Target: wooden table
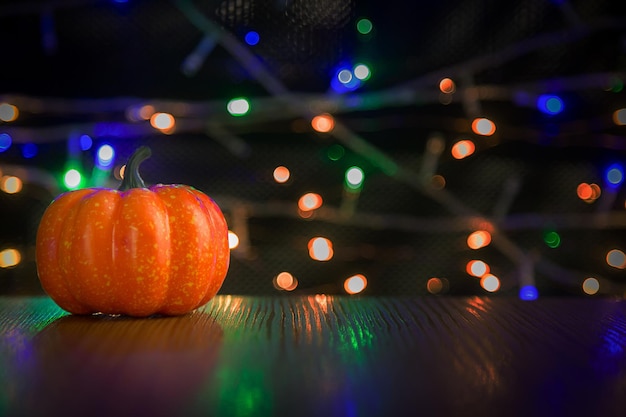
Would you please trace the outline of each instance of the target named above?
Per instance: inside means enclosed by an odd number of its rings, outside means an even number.
[[[139,319],[67,315],[46,297],[0,297],[0,416],[18,416],[410,416],[626,416],[626,304],[625,300],[580,298],[542,298],[531,303],[512,298],[483,297],[361,298],[326,296],[245,297],[220,295],[200,310],[181,317]]]

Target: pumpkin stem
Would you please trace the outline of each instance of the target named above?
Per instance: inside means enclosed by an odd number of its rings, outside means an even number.
[[[151,151],[149,147],[145,146],[141,146],[132,154],[127,163],[125,169],[125,174],[121,184],[118,190],[121,191],[125,191],[134,188],[147,188],[139,173],[139,165],[151,156]]]

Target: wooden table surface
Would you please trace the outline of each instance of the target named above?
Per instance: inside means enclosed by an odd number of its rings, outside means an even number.
[[[480,297],[364,298],[325,296],[250,297],[219,295],[202,309],[181,317],[139,319],[68,315],[46,297],[0,297],[0,416],[17,416],[413,416],[626,416],[626,304],[625,300],[580,298],[542,298],[528,303],[514,298]]]

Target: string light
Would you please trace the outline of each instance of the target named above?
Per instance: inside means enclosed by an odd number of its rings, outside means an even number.
[[[473,154],[475,150],[475,145],[473,141],[469,140],[461,140],[452,145],[451,152],[452,156],[456,159],[462,159],[467,157]]]
[[[482,288],[489,292],[495,292],[499,290],[501,284],[499,278],[492,274],[486,273],[488,274],[483,275],[480,280],[480,284]]]
[[[64,175],[63,180],[66,188],[71,189],[69,190],[79,188],[83,180],[82,175],[77,169],[72,168],[67,171]]]
[[[352,295],[360,293],[366,289],[367,285],[367,281],[366,277],[362,274],[357,274],[347,278],[344,282],[344,289],[348,294]]]
[[[359,190],[363,186],[364,178],[365,178],[363,170],[356,166],[354,166],[347,169],[345,173],[345,183],[348,189],[353,190]]]
[[[490,120],[486,118],[477,118],[473,120],[471,127],[474,133],[478,135],[489,136],[493,135],[496,131],[496,127],[494,123]]]
[[[312,118],[311,125],[316,132],[326,133],[333,130],[335,124],[334,119],[329,113],[325,113],[316,116]]]
[[[285,183],[289,180],[290,176],[290,172],[288,168],[284,166],[279,166],[274,169],[273,174],[274,181],[281,184]]]
[[[479,230],[472,233],[468,236],[467,240],[467,244],[470,249],[479,249],[489,245],[491,241],[491,234],[487,231],[483,230]]]
[[[173,116],[168,113],[159,112],[153,113],[150,117],[150,123],[152,127],[159,130],[164,133],[170,133],[173,129],[175,125],[175,120]]]
[[[298,202],[298,206],[300,210],[305,211],[312,211],[322,206],[323,200],[319,194],[315,193],[307,193],[300,197]]]
[[[470,275],[476,277],[481,277],[490,272],[490,268],[488,264],[481,260],[470,260],[466,265],[466,272]]]
[[[453,80],[449,78],[444,78],[440,81],[439,86],[439,88],[442,93],[447,94],[451,94],[455,92],[456,90],[456,86]]]
[[[327,261],[332,259],[334,253],[333,248],[332,242],[328,239],[323,237],[315,237],[310,240],[308,244],[309,254],[312,259],[319,261]]]
[[[247,114],[250,110],[250,103],[246,98],[242,97],[237,97],[239,98],[234,98],[230,100],[227,104],[227,110],[231,115],[236,116],[243,116]]]

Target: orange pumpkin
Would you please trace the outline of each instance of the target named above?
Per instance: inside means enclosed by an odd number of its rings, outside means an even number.
[[[126,175],[119,189],[93,188],[70,191],[58,196],[45,211],[38,229],[36,243],[36,258],[38,275],[44,291],[62,308],[74,314],[102,313],[134,316],[165,315],[177,315],[187,313],[206,303],[215,296],[224,281],[229,265],[230,255],[226,220],[217,204],[204,193],[185,185],[156,185],[146,188],[137,168],[151,153],[149,148],[141,147],[131,157],[126,167]]]

